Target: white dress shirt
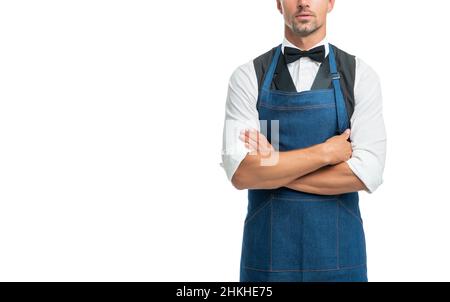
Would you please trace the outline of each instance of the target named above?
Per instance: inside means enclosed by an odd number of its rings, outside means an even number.
[[[386,153],[386,135],[382,109],[382,96],[379,78],[375,71],[360,58],[356,57],[356,68],[354,90],[355,105],[354,112],[351,118],[351,132],[352,156],[347,162],[348,166],[365,185],[372,194],[383,182],[383,175]],[[252,60],[238,67],[230,77],[226,105],[222,152],[222,165],[230,181],[238,167],[249,151],[239,138],[239,134],[242,129],[249,128],[260,130],[259,117],[256,106],[258,95],[258,81]],[[321,63],[307,57],[303,57],[298,60],[287,65],[290,74],[298,92],[310,90]],[[329,46],[326,38],[311,48],[323,45],[328,56]],[[283,54],[285,46],[299,48],[284,38],[282,45]]]

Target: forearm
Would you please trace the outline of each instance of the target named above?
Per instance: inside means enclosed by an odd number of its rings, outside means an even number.
[[[237,188],[244,189],[269,189],[278,188],[286,185],[301,177],[328,165],[329,160],[325,155],[322,143],[311,147],[295,150],[283,152],[274,152],[271,163],[268,158],[264,158],[259,154],[248,154],[241,164],[233,177],[233,183]]]
[[[294,190],[313,194],[328,195],[334,195],[360,191],[363,190],[367,190],[363,182],[355,175],[346,162],[341,163],[333,166],[327,166],[295,180],[287,185],[285,186]]]

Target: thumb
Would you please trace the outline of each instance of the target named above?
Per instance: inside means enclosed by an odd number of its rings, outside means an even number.
[[[343,133],[342,136],[344,136],[347,140],[350,136],[350,132],[351,133],[350,129],[346,129]]]

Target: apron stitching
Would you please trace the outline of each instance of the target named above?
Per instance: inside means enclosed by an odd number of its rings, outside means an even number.
[[[298,201],[315,202],[320,202],[333,201],[337,201],[340,199],[336,198],[329,198],[325,199],[325,198],[320,199],[308,198],[304,198],[298,197],[300,198],[294,198],[284,197],[279,195],[275,195],[274,198],[282,200],[291,201]]]
[[[333,103],[326,104],[320,105],[315,105],[295,106],[274,106],[263,103],[260,103],[260,107],[263,107],[276,110],[303,110],[314,109],[329,108],[333,108],[337,106]]]
[[[334,89],[333,88],[323,89],[306,90],[299,92],[292,92],[277,90],[270,90],[262,88],[261,89],[260,91],[265,93],[267,94],[286,95],[284,96],[300,95],[315,94],[319,93],[322,94],[330,93],[334,93]]]
[[[358,221],[362,226],[363,224],[363,223],[360,217],[359,217],[344,205],[344,203],[339,199],[338,198],[338,203],[351,215],[358,220]]]
[[[250,217],[248,217],[244,223],[244,226],[246,226],[250,221],[251,220],[263,209],[267,206],[272,199],[273,195],[274,194],[271,194],[267,201],[263,203],[263,205],[258,208]]]
[[[246,266],[244,266],[245,269],[257,271],[266,272],[270,272],[274,273],[281,272],[279,273],[286,272],[325,272],[330,271],[345,270],[358,268],[366,265],[366,263],[365,263],[353,266],[342,267],[327,269],[316,269],[296,270],[272,270],[274,269],[269,270],[259,269]]]
[[[336,253],[337,269],[341,268],[340,267],[339,254],[339,208],[340,210],[339,204],[339,200],[338,202],[336,211],[337,213],[336,230],[336,238],[337,236],[336,243]]]
[[[272,272],[272,220],[273,210],[272,212],[273,207],[273,203],[271,201],[270,205],[270,269]],[[271,200],[272,201],[273,194],[271,194],[270,202]]]

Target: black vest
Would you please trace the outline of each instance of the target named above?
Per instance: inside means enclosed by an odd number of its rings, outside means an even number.
[[[340,81],[342,91],[344,98],[349,120],[353,114],[355,105],[354,96],[354,89],[356,65],[355,56],[349,54],[341,50],[335,46],[331,45],[335,52],[337,69],[341,76]],[[288,69],[283,55],[281,54],[276,68],[271,86],[271,89],[290,92],[295,92],[297,91]],[[269,67],[276,49],[277,47],[276,47],[254,59],[253,62],[257,77],[259,90],[261,89],[264,79],[265,74]],[[322,89],[329,89],[333,88],[331,79],[329,75],[330,68],[329,64],[328,55],[326,59],[321,65],[311,88],[311,90]]]

